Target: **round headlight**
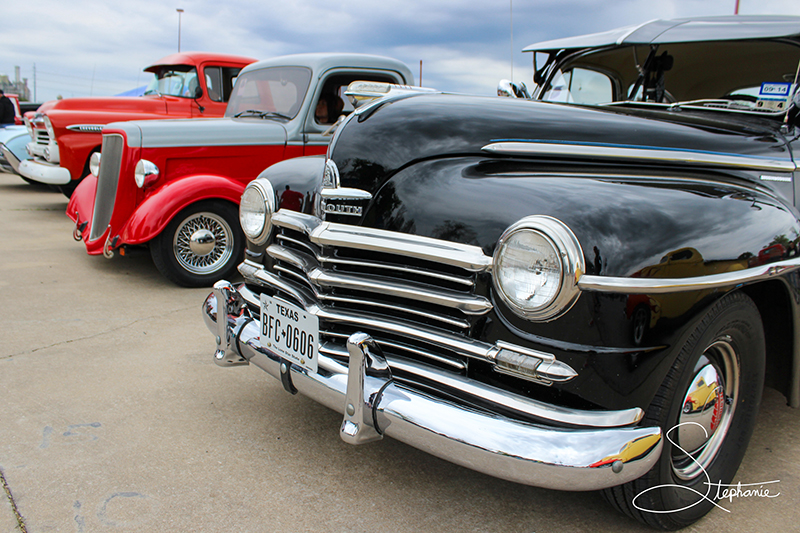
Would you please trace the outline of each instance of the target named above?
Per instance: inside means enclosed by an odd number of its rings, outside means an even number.
[[[99,169],[100,165],[101,153],[99,152],[93,152],[90,158],[89,167],[91,173],[95,176],[99,176]]]
[[[493,257],[493,283],[499,297],[515,313],[523,318],[534,321],[545,321],[554,319],[569,310],[580,294],[576,283],[585,270],[582,250],[576,237],[567,226],[555,218],[537,215],[524,218],[507,229],[501,237]]]
[[[269,181],[263,179],[250,182],[243,193],[241,198],[239,212],[240,223],[247,238],[257,245],[263,244],[268,240],[271,229],[271,217],[275,210],[275,196],[273,187]]]
[[[140,189],[151,185],[158,179],[160,172],[157,166],[148,160],[142,159],[137,162],[134,173],[134,177],[136,184]]]

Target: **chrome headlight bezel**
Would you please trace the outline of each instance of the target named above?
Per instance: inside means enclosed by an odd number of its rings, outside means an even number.
[[[533,215],[522,219],[507,228],[499,240],[493,256],[492,268],[494,288],[501,301],[518,316],[529,321],[542,322],[553,320],[567,312],[574,304],[579,296],[578,281],[585,271],[584,257],[579,241],[572,231],[561,221],[553,217],[541,215]],[[544,246],[549,246],[552,250],[553,266],[558,275],[558,285],[549,297],[539,304],[525,304],[524,300],[514,296],[509,287],[503,285],[504,274],[503,269],[508,247],[517,245],[517,241],[523,232],[530,232]]]
[[[239,221],[245,236],[256,245],[264,245],[270,237],[272,227],[271,219],[276,209],[274,189],[269,181],[265,179],[256,179],[248,184],[241,196],[239,210]]]
[[[134,179],[137,186],[141,189],[151,186],[158,178],[160,174],[159,168],[153,163],[145,159],[141,159],[136,164],[134,172]]]
[[[54,128],[53,127],[51,121],[47,115],[43,115],[42,119],[51,141],[56,141],[55,136]]]

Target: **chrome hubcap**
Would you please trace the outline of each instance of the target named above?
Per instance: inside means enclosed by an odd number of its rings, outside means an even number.
[[[740,378],[738,357],[729,337],[726,336],[716,341],[706,349],[695,367],[695,372],[684,395],[678,429],[670,433],[670,437],[678,445],[673,449],[672,458],[673,471],[678,478],[685,480],[693,479],[704,472],[716,456],[727,434],[735,409],[735,401],[738,396],[739,382]]]
[[[203,228],[194,232],[189,239],[189,246],[192,252],[193,253],[198,256],[203,256],[207,255],[213,251],[216,244],[216,240],[214,234],[207,229]]]
[[[187,218],[179,225],[174,237],[173,246],[175,257],[180,265],[189,272],[202,275],[213,273],[221,268],[229,259],[233,251],[233,232],[225,220],[217,214],[209,212],[195,213]]]

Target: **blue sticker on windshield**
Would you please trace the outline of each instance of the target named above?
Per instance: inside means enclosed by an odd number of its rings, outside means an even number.
[[[762,83],[759,94],[760,96],[775,97],[781,97],[785,98],[789,96],[791,87],[791,83],[765,82],[767,83]]]

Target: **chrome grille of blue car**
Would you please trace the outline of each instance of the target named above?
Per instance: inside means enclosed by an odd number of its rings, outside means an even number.
[[[120,171],[124,142],[122,136],[117,134],[103,135],[101,150],[101,161],[95,197],[94,209],[91,224],[90,241],[96,240],[104,233],[113,213],[117,187]]]

